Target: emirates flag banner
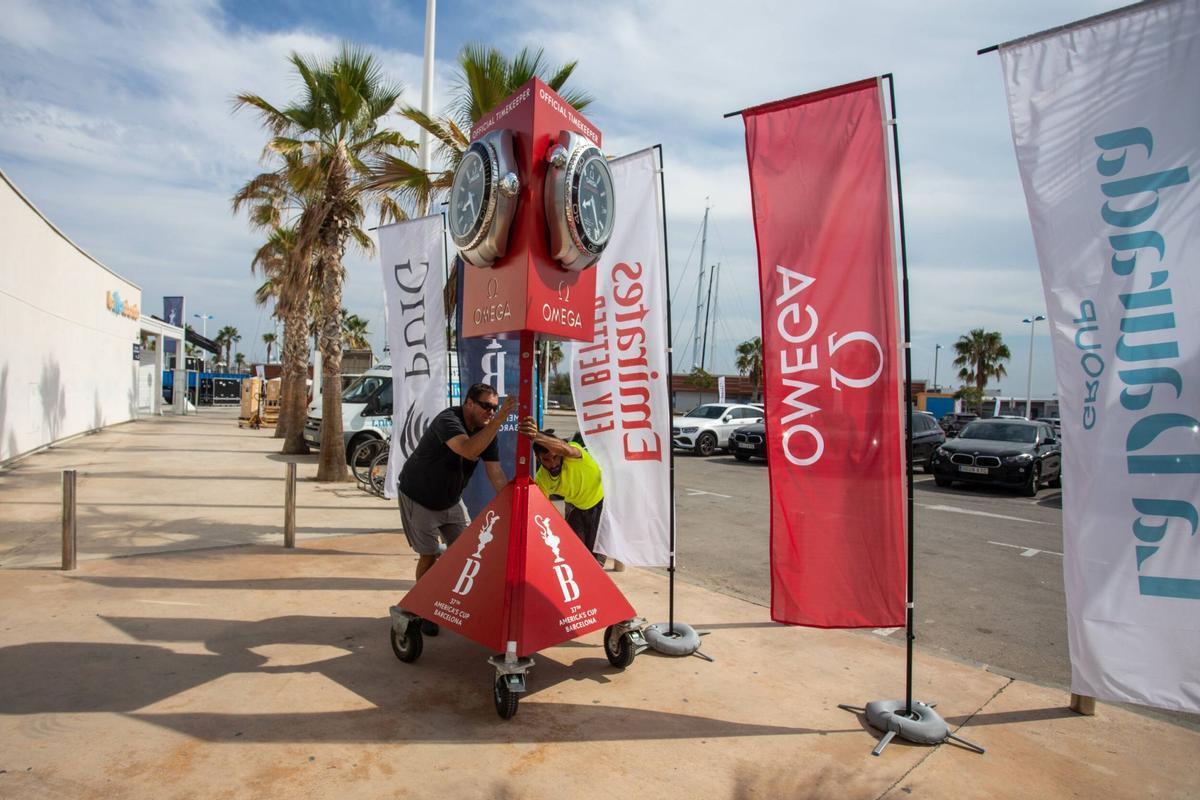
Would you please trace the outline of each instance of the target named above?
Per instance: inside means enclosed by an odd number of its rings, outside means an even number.
[[[872,79],[743,111],[759,261],[767,443],[770,464],[771,530],[771,614],[774,621],[818,627],[879,627],[905,624],[905,493],[896,289],[887,152],[879,80]]]
[[[1000,47],[1015,147],[1041,269],[1056,365],[1063,445],[1064,574],[1073,693],[1194,712],[1200,711],[1200,332],[1200,58],[1200,5],[1193,1],[1146,3]]]
[[[396,497],[396,483],[400,470],[434,417],[448,406],[446,319],[444,298],[444,241],[442,216],[434,215],[381,227],[378,236],[386,303],[386,324],[392,367],[393,412],[391,445],[384,493],[389,498]]]
[[[664,566],[669,563],[670,475],[670,404],[664,378],[668,374],[666,309],[668,303],[659,183],[653,150],[644,150],[610,162],[617,199],[614,234],[597,265],[596,325],[592,343],[574,343],[571,364],[571,377],[579,427],[589,451],[601,466],[606,497],[595,550],[634,566]]]

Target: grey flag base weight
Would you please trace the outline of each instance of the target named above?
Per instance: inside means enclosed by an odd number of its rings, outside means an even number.
[[[906,713],[906,702],[902,700],[870,701],[864,709],[839,703],[839,708],[856,713],[865,713],[869,725],[884,733],[872,752],[872,756],[879,756],[894,737],[898,736],[903,739],[918,744],[936,745],[951,740],[980,754],[986,753],[984,748],[950,732],[948,725],[933,709],[933,705],[917,701],[912,702],[910,715]]]

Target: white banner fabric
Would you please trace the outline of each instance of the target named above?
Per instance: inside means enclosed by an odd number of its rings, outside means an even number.
[[[448,406],[446,315],[444,302],[445,270],[443,220],[438,214],[382,227],[377,231],[386,299],[386,324],[392,368],[393,411],[391,443],[384,495],[390,499],[396,497],[396,483],[400,470],[434,417]]]
[[[1200,427],[1200,107],[1200,3],[1188,0],[1142,4],[1000,47],[1015,146],[1041,268],[1056,365],[1063,445],[1064,573],[1073,692],[1103,699],[1200,712]]]
[[[602,468],[605,497],[596,550],[632,566],[663,566],[669,564],[671,417],[666,381],[668,374],[667,288],[662,210],[654,151],[645,150],[609,162],[613,176],[616,212],[613,236],[597,265],[596,329],[592,343],[574,342],[571,359],[571,379],[578,423],[588,449]]]

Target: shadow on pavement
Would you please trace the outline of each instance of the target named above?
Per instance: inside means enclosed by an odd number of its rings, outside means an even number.
[[[427,640],[422,660],[411,665],[398,662],[390,651],[388,618],[287,616],[257,621],[174,618],[104,617],[104,621],[136,641],[132,643],[33,642],[0,649],[0,714],[120,713],[209,742],[513,742],[599,741],[706,738],[856,732],[738,722],[639,708],[606,706],[602,694],[592,704],[537,702],[538,695],[568,681],[614,682],[622,673],[609,665],[597,643],[594,656],[563,663],[542,652],[529,676],[530,692],[517,717],[507,724],[496,719],[491,700],[492,669],[483,648],[451,634]],[[292,711],[308,702],[308,691],[298,689],[293,697],[276,690],[242,702],[245,712],[205,711],[214,702],[229,703],[207,684],[237,674],[240,682],[247,674],[297,676],[327,678],[373,707],[319,712]],[[177,653],[165,645],[203,644],[206,653]],[[145,709],[170,698],[170,714]]]

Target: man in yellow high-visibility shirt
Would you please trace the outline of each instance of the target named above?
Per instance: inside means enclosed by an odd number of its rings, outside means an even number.
[[[604,495],[600,466],[584,447],[573,442],[566,442],[547,432],[540,432],[533,417],[527,417],[520,423],[519,432],[532,440],[534,452],[539,464],[534,480],[546,496],[557,495],[562,497],[567,505],[566,521],[602,566],[607,562],[605,556],[593,553],[601,517]]]

